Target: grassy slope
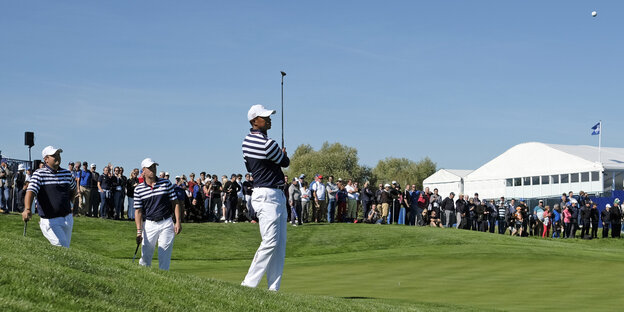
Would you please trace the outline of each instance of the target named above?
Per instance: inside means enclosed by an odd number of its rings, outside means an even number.
[[[331,225],[313,225],[289,229],[286,267],[281,293],[275,294],[236,286],[243,278],[259,242],[257,226],[249,224],[185,224],[183,233],[175,239],[171,273],[142,269],[130,263],[134,248],[132,223],[84,219],[76,219],[71,250],[49,247],[34,223],[30,222],[29,237],[21,238],[21,224],[17,216],[0,216],[0,227],[5,234],[0,239],[1,263],[6,264],[0,274],[0,287],[11,291],[0,293],[0,306],[7,304],[14,309],[46,308],[81,309],[138,310],[145,306],[160,309],[241,310],[344,310],[473,309],[533,310],[540,309],[589,309],[614,310],[624,302],[619,294],[624,285],[621,277],[624,240],[539,240],[444,229],[349,224]],[[369,300],[357,300],[301,295],[308,294],[351,298],[355,297],[376,298]],[[54,294],[51,285],[61,285],[64,293]],[[153,300],[152,292],[161,294],[162,301]],[[38,285],[43,285],[44,292],[36,292]]]

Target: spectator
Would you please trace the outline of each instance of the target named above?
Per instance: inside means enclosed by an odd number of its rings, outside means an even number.
[[[578,202],[575,200],[570,199],[570,203],[571,201],[570,214],[571,212],[570,227],[569,238],[575,238],[575,235],[578,228],[578,222],[580,214],[580,210],[578,206]]]
[[[347,204],[347,216],[346,221],[348,222],[352,222],[356,221],[357,215],[357,202],[355,194],[358,190],[355,188],[351,179],[349,179],[345,188],[348,197]]]
[[[122,217],[123,213],[123,205],[124,189],[125,181],[121,178],[120,167],[114,167],[112,179],[111,178],[112,184],[111,188],[113,195],[114,219],[119,221]]]
[[[500,234],[504,234],[506,230],[507,226],[506,222],[508,209],[504,197],[501,197],[500,200],[497,210],[497,219],[496,217],[498,224],[498,233]]]
[[[301,195],[301,208],[302,210],[301,215],[302,213],[301,219],[302,217],[304,223],[308,223],[312,214],[310,202],[312,195],[311,191],[308,187],[308,183],[304,181],[304,182],[301,183],[301,189],[300,187]],[[332,215],[332,223],[333,221],[333,212]],[[335,198],[334,200],[334,208],[335,206]]]
[[[544,204],[543,200],[539,200],[538,205],[533,209],[532,220],[532,234],[535,236],[541,236],[544,227],[543,224]]]
[[[225,196],[226,216],[225,223],[235,223],[236,221],[234,220],[238,199],[238,194],[240,187],[238,183],[236,182],[237,176],[236,174],[232,174],[230,180],[224,183]]]
[[[243,183],[243,192],[245,196],[245,200],[247,212],[247,218],[253,223],[258,222],[254,220],[256,217],[252,206],[251,197],[253,190],[253,179],[250,173],[245,174],[245,180]]]
[[[302,194],[299,186],[299,182],[297,178],[293,178],[292,182],[290,185],[288,190],[289,194],[289,206],[292,211],[291,214],[291,223],[293,226],[302,225],[302,207],[301,202]]]
[[[571,228],[572,227],[571,220],[572,218],[571,207],[566,205],[563,211],[564,233],[563,238],[570,238]]]
[[[380,201],[381,203],[381,208],[382,224],[388,223],[387,222],[388,212],[391,202],[392,204],[392,200],[391,189],[390,184],[385,184],[384,187],[383,191],[381,193],[381,197]]]
[[[522,211],[522,207],[516,207],[516,211],[513,216],[512,220],[514,224],[514,228],[511,235],[514,236],[521,236],[523,235],[524,227],[523,228],[524,220],[524,215]]]
[[[551,236],[554,238],[560,238],[561,230],[561,211],[559,205],[560,204],[555,204],[551,214],[552,218],[553,235]]]
[[[18,164],[18,171],[15,175],[14,182],[15,180],[14,188],[16,195],[16,207],[13,209],[22,212],[24,207],[24,196],[27,189],[26,178],[25,168],[24,164]]]
[[[591,217],[591,207],[590,202],[585,202],[585,205],[582,207],[580,212],[581,216],[582,227],[581,232],[581,238],[586,239],[587,239],[591,238],[589,230],[590,230]]]
[[[601,213],[601,217],[603,229],[602,234],[602,238],[608,238],[608,234],[611,223],[611,217],[610,210],[611,206],[610,204],[606,204],[605,208]]]
[[[313,192],[314,200],[314,206],[313,210],[314,210],[312,218],[315,222],[320,223],[318,222],[323,222],[323,219],[327,214],[326,186],[323,182],[323,176],[318,173],[315,177],[315,181],[313,186],[311,188]]]
[[[127,208],[128,212],[128,220],[135,221],[134,196],[134,191],[139,182],[138,177],[139,171],[138,167],[132,170],[130,177],[125,184],[126,193],[128,200]],[[179,199],[183,197],[178,197]]]
[[[448,228],[452,226],[452,220],[455,209],[455,204],[454,199],[455,193],[451,192],[448,197],[443,200],[441,204],[441,206],[444,212],[445,216],[445,223],[443,227]]]
[[[551,221],[551,211],[550,206],[546,206],[544,210],[542,223],[543,225],[542,238],[550,237],[549,236]]]
[[[362,214],[366,220],[367,217],[368,218],[371,207],[374,201],[374,194],[370,187],[370,182],[366,181],[363,186],[363,188],[360,193],[361,197],[362,209]]]
[[[91,192],[90,206],[88,206],[88,211],[90,211],[90,215],[95,218],[99,217],[99,210],[101,199],[101,194],[99,193],[99,189],[98,185],[100,177],[99,173],[96,171],[97,167],[93,162],[90,166],[91,180],[90,186],[91,188],[90,194]]]
[[[612,238],[620,238],[621,228],[622,211],[620,206],[620,202],[619,198],[616,198],[610,210],[611,230],[612,234]]]
[[[214,214],[214,221],[217,222],[221,221],[225,221],[225,217],[222,212],[221,205],[222,207],[221,193],[223,189],[223,184],[217,180],[218,176],[213,173],[212,178],[210,185],[209,209],[210,214]]]
[[[430,222],[430,226],[435,227],[443,228],[442,222],[438,214],[437,215],[438,210],[432,210],[430,216],[429,220]]]
[[[11,191],[11,187],[10,183],[12,182],[13,177],[12,173],[8,167],[6,160],[2,160],[0,164],[0,209],[3,213],[8,214],[9,212],[9,199]]]
[[[330,175],[328,178],[328,181],[326,187],[328,195],[327,208],[327,220],[330,224],[331,223],[335,222],[336,208],[336,196],[338,191],[338,187],[334,182],[334,177]]]
[[[103,174],[99,177],[98,186],[99,191],[100,195],[100,218],[110,218],[112,209],[111,208],[113,200],[112,187],[112,175],[108,166],[103,169]]]
[[[597,204],[596,203],[592,203],[592,209],[591,207],[590,217],[591,225],[592,229],[590,238],[597,238],[597,234],[599,221],[599,212],[597,208]],[[585,202],[590,202],[586,200]]]
[[[347,212],[347,208],[348,194],[345,187],[344,183],[340,178],[337,183],[338,189],[339,189],[336,196],[337,209],[337,213],[336,218],[337,222],[346,222]]]

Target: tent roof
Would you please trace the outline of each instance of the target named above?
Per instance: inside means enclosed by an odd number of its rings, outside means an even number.
[[[624,169],[624,148],[602,148],[602,166],[598,161],[598,147],[582,145],[560,145],[535,142],[529,142],[516,145],[474,171],[466,177],[467,181],[500,179],[529,176],[594,171],[600,171],[604,169]]]
[[[455,182],[459,181],[473,171],[473,170],[446,169],[441,169],[436,172],[430,176],[426,178],[423,182],[423,184],[442,183]]]
[[[598,147],[585,145],[568,145],[548,144],[544,144],[550,147],[581,158],[591,162],[597,162],[599,158],[599,154]],[[601,147],[601,163],[605,169],[624,169],[624,148]]]

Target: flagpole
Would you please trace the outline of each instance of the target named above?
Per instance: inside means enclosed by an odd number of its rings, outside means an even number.
[[[602,123],[600,119],[599,124],[599,130],[600,128],[599,135],[599,162],[601,165],[601,144],[602,128]]]

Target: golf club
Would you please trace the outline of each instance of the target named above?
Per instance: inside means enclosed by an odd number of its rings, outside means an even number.
[[[25,221],[24,223],[23,234],[24,238],[26,235],[27,225],[28,221]]]
[[[134,263],[136,256],[140,245],[141,244],[137,243],[137,247],[136,247],[132,262]]]
[[[284,97],[283,93],[284,95],[283,89],[284,91],[284,76],[286,76],[286,73],[283,71],[281,71],[281,118],[282,138],[282,148],[284,148]]]

